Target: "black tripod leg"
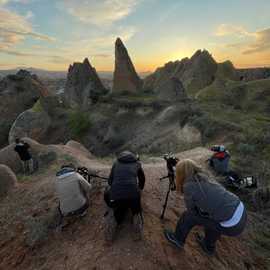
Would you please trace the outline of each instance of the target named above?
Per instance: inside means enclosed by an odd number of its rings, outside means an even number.
[[[163,210],[162,213],[160,217],[161,220],[162,218],[163,220],[164,216],[166,209],[168,200],[169,194],[171,190],[171,184],[169,184],[169,188],[167,192],[165,202],[163,206]]]

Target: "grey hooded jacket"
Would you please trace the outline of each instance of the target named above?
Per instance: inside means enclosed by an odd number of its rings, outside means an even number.
[[[208,181],[207,176],[203,174],[197,174],[185,182],[184,187],[184,196],[185,202],[187,209],[191,211],[195,211],[218,222],[228,221],[233,215],[240,202],[239,198],[235,195],[228,191],[223,187],[217,183],[215,183]]]
[[[58,176],[55,183],[56,191],[58,197],[60,202],[60,209],[63,216],[65,216],[81,208],[86,204],[88,199],[87,196],[91,190],[91,186],[79,173],[75,172],[70,172],[59,176]]]

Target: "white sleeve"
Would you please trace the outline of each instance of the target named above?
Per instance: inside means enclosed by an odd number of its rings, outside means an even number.
[[[78,175],[78,179],[81,186],[84,190],[86,192],[90,192],[90,191],[92,187],[92,185],[85,180],[79,173]]]

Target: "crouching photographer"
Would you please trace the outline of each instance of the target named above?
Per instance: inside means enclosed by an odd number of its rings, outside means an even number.
[[[187,237],[189,233],[194,226],[199,225],[204,228],[204,236],[197,234],[196,239],[203,251],[209,255],[213,255],[215,251],[215,246],[217,241],[221,235],[236,236],[240,234],[244,229],[246,224],[247,216],[245,207],[236,195],[229,192],[220,185],[213,181],[211,181],[211,177],[205,172],[192,160],[185,159],[177,163],[176,168],[176,187],[184,196],[185,204],[187,209],[178,221],[175,231],[165,230],[164,233],[166,239],[178,248],[183,248]]]
[[[59,200],[59,212],[61,216],[60,224],[62,228],[68,225],[74,217],[82,217],[86,215],[89,204],[89,195],[92,187],[90,183],[88,183],[82,175],[76,171],[76,168],[71,164],[67,165],[63,165],[58,173],[57,171],[55,185],[57,196]]]
[[[111,242],[114,238],[117,226],[123,222],[128,210],[131,210],[132,214],[133,223],[136,240],[141,238],[143,222],[142,218],[141,197],[141,190],[143,190],[145,182],[145,176],[141,164],[136,156],[132,153],[128,151],[123,151],[118,157],[112,167],[108,182],[109,186],[104,194],[104,199],[109,209],[106,215],[105,233],[105,237],[107,241]]]
[[[228,173],[229,167],[230,155],[228,151],[226,150],[225,146],[221,145],[214,145],[211,149],[214,153],[209,160],[209,166],[213,168],[213,169],[216,173],[221,175],[225,175]]]

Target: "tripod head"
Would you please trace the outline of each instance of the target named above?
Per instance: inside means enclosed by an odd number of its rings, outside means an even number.
[[[179,160],[179,159],[172,154],[170,153],[166,154],[163,157],[166,162],[168,174],[167,176],[160,178],[160,180],[162,180],[166,178],[169,178],[170,184],[170,188],[172,191],[176,190],[175,179],[175,174],[174,169]]]
[[[167,164],[167,169],[169,174],[172,173],[174,173],[174,168],[178,162],[180,160],[172,154],[170,153],[167,154],[166,153],[163,157],[165,160]]]

